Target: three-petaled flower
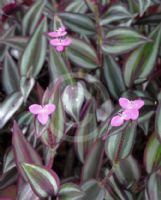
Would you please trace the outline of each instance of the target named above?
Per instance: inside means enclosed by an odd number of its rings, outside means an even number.
[[[50,40],[50,44],[55,47],[58,52],[60,52],[64,51],[65,47],[70,45],[72,41],[70,38],[64,36],[68,35],[67,34],[66,30],[64,26],[60,27],[57,31],[53,32],[49,32],[48,35],[49,36],[53,38],[55,38]]]
[[[39,122],[43,125],[44,125],[48,122],[49,118],[49,114],[50,115],[55,111],[56,107],[54,104],[50,104],[42,105],[34,104],[30,106],[29,105],[29,110],[32,114],[36,115]]]
[[[121,113],[120,113],[112,118],[111,123],[112,126],[120,126],[125,122],[123,121],[133,120],[137,120],[139,116],[139,109],[143,107],[144,103],[144,101],[140,99],[132,101],[131,101],[127,99],[122,97],[122,98],[119,99],[119,102],[120,106],[125,110]]]

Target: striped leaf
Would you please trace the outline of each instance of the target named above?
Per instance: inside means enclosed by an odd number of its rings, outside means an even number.
[[[154,133],[149,139],[144,152],[144,164],[147,172],[150,173],[154,172],[156,170],[160,167],[161,167],[161,145],[157,138],[156,137]]]
[[[136,122],[131,122],[127,124],[123,130],[119,131],[116,130],[115,134],[110,136],[106,139],[105,147],[105,151],[108,158],[112,161],[118,161],[118,160],[126,158],[130,153],[132,149],[134,143],[135,137],[136,130],[135,132],[136,126]]]
[[[58,198],[61,200],[81,200],[84,195],[84,193],[81,189],[80,187],[75,184],[71,183],[65,183],[67,184],[63,184],[60,189],[59,194],[60,197]]]
[[[43,36],[43,32],[46,32],[47,30],[47,23],[45,17],[41,22],[32,36],[25,49],[22,55],[20,62],[20,70],[21,76],[25,76],[27,75],[30,77],[34,77],[38,75],[43,65],[45,59],[46,51],[46,46],[47,44],[45,36]]]
[[[93,145],[91,148],[90,152],[89,150],[87,157],[86,155],[86,159],[82,170],[82,175],[81,177],[82,181],[86,181],[93,178],[97,178],[98,177],[101,164],[103,157],[102,157],[104,153],[104,144],[102,140],[101,138],[101,140],[97,140]]]
[[[12,57],[11,57],[9,53],[6,53],[5,55],[4,68],[3,66],[2,76],[2,80],[3,86],[5,90],[5,91],[8,95],[19,90],[19,82],[18,80],[20,79],[18,71],[18,69],[15,62]]]
[[[21,167],[21,162],[25,162],[34,163],[40,165],[42,165],[42,162],[39,156],[32,146],[31,145],[26,139],[23,134],[18,125],[15,121],[14,123],[13,128],[13,133],[12,142],[14,153],[15,158],[17,167],[22,177],[26,180],[26,177]]]
[[[139,82],[146,80],[150,73],[154,70],[156,59],[160,45],[161,37],[161,26],[158,26],[150,35],[149,37],[152,39],[152,42],[146,44],[133,52],[129,57],[125,65],[124,72],[124,79],[127,86],[129,87],[136,82],[138,83]]]
[[[161,120],[161,101],[160,101],[157,107],[155,119],[155,130],[157,134],[159,139],[161,140],[161,122],[160,124]]]
[[[83,14],[75,13],[66,12],[63,12],[59,13],[59,16],[67,27],[69,27],[71,30],[80,34],[87,35],[93,35],[95,32],[95,27],[93,21],[87,16]]]
[[[84,192],[85,192],[85,196],[81,199],[84,200],[88,200],[86,199],[93,200],[103,200],[105,196],[105,190],[97,181],[93,180],[90,180],[86,182],[81,186],[83,187],[81,187]]]
[[[118,4],[116,5],[114,5],[109,8],[102,17],[100,23],[102,25],[106,25],[112,23],[119,23],[128,21],[133,19],[133,15],[127,10],[127,8],[120,4],[120,5]]]
[[[104,69],[104,77],[106,82],[105,82],[111,94],[114,98],[118,99],[125,90],[125,84],[123,79],[122,74],[120,67],[114,59],[110,56],[107,56],[106,54],[104,61],[104,66],[103,71]]]
[[[34,32],[42,14],[42,12],[44,8],[46,0],[38,0],[40,1],[35,1],[35,3],[30,7],[28,11],[24,17],[22,21],[23,35],[32,34]]]
[[[8,96],[7,97],[0,105],[0,128],[2,128],[15,113],[20,107],[21,106],[23,102],[23,98],[21,93],[19,92],[15,92],[10,95]]]
[[[45,167],[40,166],[27,163],[24,162],[20,164],[31,186],[34,191],[39,197],[44,198],[49,196],[53,196],[57,194],[60,187],[60,182],[58,177],[56,173],[50,169],[49,169]]]
[[[105,54],[123,54],[135,49],[148,42],[149,42],[149,39],[132,29],[128,28],[119,27],[121,28],[116,28],[107,32],[106,36],[104,40],[102,48]]]
[[[94,49],[91,45],[86,43],[82,40],[72,38],[72,44],[68,47],[67,52],[67,54],[70,60],[77,66],[84,67],[82,68],[89,69],[93,69],[97,67],[98,67],[98,58],[96,53]]]
[[[145,200],[160,200],[160,191],[161,175],[161,169],[158,169],[156,172],[152,173],[148,179],[148,181],[146,183],[145,198]]]
[[[60,76],[64,76],[67,81],[72,82],[72,77],[70,76],[70,72],[67,65],[66,64],[63,58],[54,48],[50,47],[50,51],[49,64],[50,77],[52,82],[56,81]]]

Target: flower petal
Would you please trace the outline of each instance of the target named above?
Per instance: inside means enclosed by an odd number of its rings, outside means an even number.
[[[122,113],[122,118],[127,121],[131,119],[131,112],[128,108],[126,111],[125,109]]]
[[[53,113],[55,111],[56,107],[54,104],[48,104],[44,106],[45,111],[47,115],[49,115]]]
[[[60,52],[64,51],[64,46],[57,46],[56,49],[59,53]]]
[[[130,119],[134,120],[138,119],[139,115],[139,111],[136,109],[128,109],[124,111],[124,113],[128,118],[129,116],[128,121]],[[125,120],[126,120],[126,119],[125,118]]]
[[[38,121],[43,125],[45,125],[48,121],[49,117],[47,116],[49,115],[43,112],[41,113],[39,113],[37,117]]]
[[[50,39],[50,44],[53,46],[63,46],[61,40],[59,39],[52,39],[51,41]]]
[[[34,114],[39,114],[42,110],[42,106],[37,104],[32,104],[34,105],[29,106],[29,111]]]
[[[62,43],[63,46],[69,46],[72,42],[73,41],[69,38],[67,38],[63,40]]]
[[[127,98],[122,97],[119,99],[119,103],[122,108],[127,109],[129,108],[130,102]]]
[[[120,126],[124,123],[124,120],[121,116],[117,115],[113,117],[111,121],[111,126],[117,126],[115,127]]]
[[[134,100],[133,102],[132,100],[133,106],[134,109],[139,109],[144,106],[144,101],[142,100]]]
[[[55,32],[50,32],[49,31],[48,36],[53,37],[61,37],[66,35],[68,33],[65,31],[59,31],[59,30]]]

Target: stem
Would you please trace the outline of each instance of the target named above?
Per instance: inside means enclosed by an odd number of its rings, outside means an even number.
[[[70,71],[72,70],[71,65],[68,59],[66,53],[66,49],[62,54],[62,55],[67,66]],[[68,48],[67,46],[66,48]]]
[[[52,168],[53,163],[54,159],[54,155],[55,155],[53,152],[54,149],[55,151],[54,146],[55,148],[55,142],[53,138],[52,132],[51,131],[49,127],[48,132],[48,137],[49,147],[50,145],[49,150],[49,161],[47,165],[49,168]]]
[[[98,166],[98,170],[96,176],[97,180],[100,174],[101,169],[103,164],[104,152],[105,141],[103,141],[102,147],[103,147],[101,151],[100,158]]]

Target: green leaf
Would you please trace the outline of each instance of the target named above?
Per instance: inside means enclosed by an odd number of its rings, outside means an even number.
[[[75,184],[71,183],[65,183],[67,184],[63,184],[60,189],[59,194],[59,196],[60,200],[81,200],[84,195],[84,193],[81,189],[80,187]]]
[[[85,0],[78,0],[76,1],[72,1],[65,9],[66,12],[82,13],[82,14],[86,12],[87,11],[87,7],[84,1]]]
[[[4,67],[3,66],[2,76],[2,80],[3,86],[5,91],[8,95],[11,94],[11,93],[19,90],[19,79],[20,79],[17,66],[16,65],[16,64],[8,52],[7,54],[6,52],[5,56]]]
[[[33,121],[34,117],[30,112],[26,111],[25,112],[21,112],[19,116],[18,117],[18,124],[22,126],[22,127],[29,126]]]
[[[20,107],[21,106],[23,102],[23,98],[20,92],[15,92],[10,95],[8,96],[7,97],[0,105],[0,128],[2,128],[15,113]]]
[[[81,178],[83,182],[93,178],[97,178],[98,177],[101,164],[103,158],[102,158],[104,151],[104,144],[102,140],[103,139],[100,139],[95,142],[91,148],[91,149],[86,157],[86,159],[82,170],[82,174]]]
[[[2,61],[4,59],[5,53],[8,49],[9,48],[5,46],[5,42],[4,42],[8,37],[12,37],[14,35],[15,31],[15,25],[12,26],[4,32],[4,34],[0,36],[0,50],[1,52],[0,57],[0,61]]]
[[[20,51],[21,54],[21,50],[22,52],[26,46],[26,45],[28,41],[28,37],[15,36],[13,37],[9,37],[4,40],[4,43],[10,47],[14,48]]]
[[[23,35],[32,34],[34,32],[42,14],[42,12],[44,8],[46,1],[46,0],[43,1],[41,0],[37,1],[35,1],[35,3],[30,7],[28,11],[24,17],[22,21]]]
[[[156,112],[155,123],[155,130],[160,140],[161,140],[161,122],[160,124],[161,120],[161,101],[160,101],[157,108]]]
[[[50,102],[55,104],[56,106],[56,110],[54,115],[53,116],[51,120],[50,127],[56,138],[57,142],[59,142],[63,136],[65,132],[65,115],[61,99],[60,86],[59,84],[59,86],[56,90],[54,94],[54,98],[52,102],[51,100]]]
[[[82,67],[86,69],[96,69],[94,68],[98,67],[98,58],[96,53],[93,47],[89,44],[88,44],[81,40],[72,38],[72,43],[67,49],[67,54],[71,61],[78,66]]]
[[[139,14],[140,17],[142,17],[144,14],[153,3],[151,2],[154,0],[138,0],[132,1],[128,0],[128,3],[131,10],[131,12],[135,12],[135,13]],[[140,20],[141,19],[142,21],[142,18],[140,18],[139,17],[139,22]]]
[[[46,91],[44,94],[42,103],[44,104],[48,103],[52,103],[56,105],[56,110],[52,116],[50,121],[49,126],[52,136],[55,141],[53,142],[60,142],[60,141],[64,135],[65,131],[65,114],[64,112],[62,103],[61,98],[61,88],[62,84],[61,79],[59,79],[53,84],[52,84],[50,88],[46,90]],[[48,134],[47,132],[43,134],[41,134],[41,136],[42,138],[45,144],[46,144],[52,148],[53,148],[51,144],[50,146],[50,139],[48,138]],[[41,129],[40,131],[42,131]]]
[[[23,53],[22,57],[20,61],[20,72],[22,76],[25,76],[36,77],[39,73],[43,65],[45,58],[46,53],[46,49],[47,45],[45,36],[43,36],[43,32],[46,32],[47,30],[47,25],[46,18],[44,18],[41,22],[32,36],[25,49]]]
[[[141,16],[145,13],[143,12],[146,12],[149,7],[152,3],[151,0],[136,0],[139,2],[137,2],[139,5],[140,16]]]
[[[135,49],[146,43],[150,41],[149,39],[135,31],[136,30],[125,28],[119,27],[121,28],[116,28],[107,32],[106,36],[104,40],[102,48],[105,53],[108,54],[123,54]]]
[[[55,49],[55,48],[50,47],[50,52],[49,67],[50,77],[52,82],[56,81],[60,76],[64,76],[67,81],[67,82],[72,83],[72,78],[70,74],[70,70],[69,72],[68,67],[65,62],[63,58]]]
[[[106,25],[112,23],[119,23],[128,21],[133,19],[134,15],[131,14],[127,9],[127,8],[122,5],[116,4],[118,5],[112,5],[105,13],[101,18],[100,23],[100,25]]]
[[[90,10],[94,13],[95,13],[96,7],[96,6],[93,0],[85,0],[86,3]]]
[[[105,147],[105,151],[108,158],[112,161],[118,161],[118,160],[126,158],[130,153],[132,149],[134,143],[136,130],[136,122],[131,122],[127,124],[123,130],[119,131],[119,128],[117,132],[117,129],[114,135],[110,135],[106,140]]]
[[[16,167],[14,156],[13,151],[12,149],[8,149],[4,156],[3,161],[3,171],[2,169],[3,174],[8,172],[14,168]]]
[[[96,106],[94,102],[90,100],[89,105],[82,121],[78,124],[78,128],[75,137],[75,144],[77,153],[80,160],[83,163],[85,159],[87,153],[91,148],[91,147],[96,139],[98,135],[98,133],[96,121],[95,106]]]
[[[15,184],[18,178],[17,170],[15,167],[11,169],[5,173],[3,173],[0,177],[0,188],[1,192],[2,190],[8,188],[6,187],[13,185],[11,184]]]
[[[158,170],[150,175],[150,176],[147,182],[146,183],[145,197],[147,197],[144,199],[149,200],[160,200],[160,191],[161,175],[161,169]]]
[[[160,143],[154,134],[149,138],[149,139],[144,152],[144,164],[147,172],[150,173],[154,172],[156,170],[160,167],[161,167],[161,145]]]
[[[64,113],[62,104],[61,99],[57,100],[55,98],[54,103],[57,107],[57,109],[51,120],[51,125],[50,123],[51,127],[50,125],[52,131],[54,134],[56,138],[57,142],[61,140],[61,139],[64,135],[65,131],[65,115]]]
[[[25,162],[34,163],[40,165],[42,165],[42,162],[39,156],[32,146],[31,145],[24,136],[17,123],[14,121],[13,129],[13,133],[12,142],[14,153],[15,158],[17,167],[22,177],[26,180],[27,180],[23,170],[22,169],[20,164],[22,163],[20,162]]]
[[[117,99],[120,97],[123,92],[124,91],[126,90],[123,78],[122,77],[122,73],[120,68],[116,61],[110,56],[105,56],[104,63],[104,69],[103,67],[104,76],[106,83],[107,86],[112,96]]]
[[[136,79],[137,80],[145,80],[154,69],[155,65],[156,59],[160,45],[161,37],[161,26],[159,26],[150,34],[150,38],[154,41],[144,45],[144,46],[134,51],[129,57],[125,65],[124,72],[124,78],[125,82],[128,87],[134,83]]]
[[[72,116],[75,121],[79,121],[81,107],[82,107],[85,97],[85,93],[83,85],[79,82],[77,82],[77,85],[70,85],[66,86],[62,94],[62,101],[64,109],[68,114]]]
[[[136,24],[140,24],[141,25],[142,24],[147,25],[145,24],[153,25],[151,24],[156,24],[156,25],[161,23],[161,13],[155,13],[152,15],[144,16],[137,21],[136,20]]]
[[[16,198],[20,200],[40,200],[40,199],[33,191],[29,183],[27,183],[20,178],[18,183],[17,194]]]
[[[21,166],[25,173],[30,184],[32,188],[39,197],[43,198],[56,195],[58,192],[60,186],[60,182],[58,177],[56,173],[50,169],[49,168],[40,166],[27,163],[23,162],[22,164],[21,162]]]
[[[85,192],[85,196],[81,199],[84,200],[103,200],[105,196],[105,190],[97,181],[93,180],[90,180],[86,182],[81,186],[83,187],[81,187],[84,192]]]
[[[83,14],[75,13],[65,12],[61,12],[60,14],[59,12],[59,17],[63,20],[64,24],[71,29],[71,30],[80,34],[87,35],[93,35],[95,32],[95,26],[93,22],[90,18]]]
[[[116,176],[112,173],[111,173],[112,171],[110,170],[105,178],[106,180],[106,198],[104,199],[109,200],[117,200],[115,199],[122,200],[135,200],[132,198],[132,194],[123,188],[122,187],[119,182]]]
[[[128,188],[132,186],[137,181],[139,181],[140,177],[140,170],[139,166],[137,162],[132,156],[128,156],[128,157],[122,160],[121,160],[115,165],[113,170],[120,183]]]
[[[24,101],[25,103],[29,95],[35,84],[35,79],[31,78],[29,78],[22,76],[20,80],[20,89],[24,99]]]

